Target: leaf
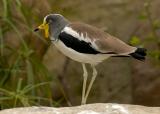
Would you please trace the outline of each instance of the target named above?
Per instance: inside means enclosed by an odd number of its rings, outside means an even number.
[[[155,30],[160,29],[160,21],[158,20],[154,20],[153,25],[153,26]]]
[[[160,50],[155,50],[149,53],[149,55],[153,58],[157,60],[160,60]]]
[[[142,11],[140,14],[139,16],[138,14],[138,19],[141,20],[146,20],[148,18],[146,12]]]
[[[135,36],[133,36],[130,41],[130,44],[134,46],[137,45],[139,45],[141,42],[139,37]]]

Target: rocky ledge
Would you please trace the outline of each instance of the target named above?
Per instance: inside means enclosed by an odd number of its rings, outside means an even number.
[[[23,107],[19,108],[7,109],[0,111],[0,114],[160,114],[160,107],[149,107],[137,105],[122,104],[118,104],[108,103],[107,104],[103,103],[98,103],[96,104],[89,104],[80,106],[70,107],[55,108],[53,107],[39,107],[35,106],[29,107]]]

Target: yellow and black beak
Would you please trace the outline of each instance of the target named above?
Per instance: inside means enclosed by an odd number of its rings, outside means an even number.
[[[48,38],[49,36],[49,27],[48,23],[45,22],[39,26],[34,30],[35,32],[40,30],[44,30],[45,34],[45,37]]]

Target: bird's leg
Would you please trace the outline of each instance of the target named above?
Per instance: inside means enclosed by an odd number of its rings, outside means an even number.
[[[82,94],[82,98],[81,105],[85,104],[85,96],[86,86],[87,82],[88,74],[86,67],[84,63],[82,63],[83,71],[83,85]]]
[[[97,71],[94,65],[91,65],[91,66],[93,70],[93,75],[88,87],[87,91],[85,96],[84,103],[86,103],[88,96],[90,92],[92,86],[94,82],[97,75]]]

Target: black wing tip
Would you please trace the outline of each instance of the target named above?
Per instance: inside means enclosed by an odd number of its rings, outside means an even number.
[[[129,54],[134,58],[138,60],[143,61],[147,58],[145,58],[147,54],[147,49],[143,48],[137,48],[137,50],[133,53]]]
[[[147,49],[143,48],[137,48],[137,50],[135,52],[141,55],[146,56],[147,55],[146,51],[147,53]]]

